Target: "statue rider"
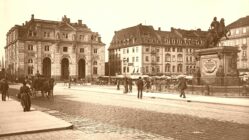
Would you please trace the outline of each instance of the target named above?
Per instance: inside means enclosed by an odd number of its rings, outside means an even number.
[[[217,18],[218,17],[214,17],[214,18],[210,26],[212,32],[213,32],[218,36],[219,21],[218,23]]]
[[[227,40],[228,38],[225,31],[225,25],[224,18],[221,18],[219,25],[218,32],[218,36],[221,37],[224,35],[226,38]]]

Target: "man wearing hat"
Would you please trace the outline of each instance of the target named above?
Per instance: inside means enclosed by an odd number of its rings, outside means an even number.
[[[140,76],[137,82],[137,87],[138,93],[137,98],[142,99],[142,93],[143,87],[144,83],[143,85],[143,81]]]

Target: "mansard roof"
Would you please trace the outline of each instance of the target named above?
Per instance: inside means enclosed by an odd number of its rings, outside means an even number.
[[[166,45],[165,43],[165,39],[185,39],[183,38],[192,39],[196,39],[200,40],[201,39],[205,39],[206,37],[207,32],[205,31],[201,31],[200,29],[196,30],[190,30],[176,29],[172,28],[171,31],[168,31],[154,30],[153,26],[151,26],[139,24],[139,25],[119,30],[120,31],[115,31],[115,33],[111,42],[110,46],[107,50],[121,48],[138,45]]]
[[[247,17],[243,17],[228,25],[227,28],[229,29],[242,27],[249,26],[249,16],[245,16]]]

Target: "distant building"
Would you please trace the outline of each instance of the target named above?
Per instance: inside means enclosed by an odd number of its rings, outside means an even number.
[[[112,75],[116,75],[120,74],[127,75],[137,74],[156,75],[171,75],[188,74],[192,74],[195,68],[195,64],[194,51],[202,47],[204,43],[206,32],[199,30],[188,30],[176,29],[172,28],[171,31],[161,31],[161,29],[155,30],[152,26],[148,26],[140,24],[139,25],[120,30],[121,31],[115,31],[112,41],[108,49],[109,53],[110,73]]]
[[[31,20],[22,25],[16,25],[9,30],[7,34],[6,45],[5,50],[6,70],[12,75],[19,77],[34,75],[38,72],[48,77],[52,77],[56,79],[68,79],[70,75],[73,78],[95,78],[106,73],[104,72],[105,68],[105,44],[101,42],[101,37],[97,32],[93,32],[80,20],[76,23],[71,23],[69,18],[64,16],[61,21],[55,21],[35,19],[33,14]]]
[[[249,75],[249,16],[247,16],[242,18],[241,18],[230,24],[226,27],[230,30],[230,33],[228,37],[229,39],[227,40],[223,38],[220,44],[222,46],[236,46],[241,51],[238,53],[237,66],[237,67],[240,73],[248,73]]]

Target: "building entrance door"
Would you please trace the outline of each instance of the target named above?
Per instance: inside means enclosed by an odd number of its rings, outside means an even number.
[[[69,60],[67,58],[63,58],[61,62],[61,78],[62,80],[66,80],[69,79],[69,73],[70,75],[69,66]]]
[[[42,73],[45,77],[49,77],[50,79],[51,75],[51,59],[47,57],[43,59],[43,66]]]
[[[84,80],[85,76],[85,59],[80,59],[78,62],[78,77],[79,79],[83,78]]]

